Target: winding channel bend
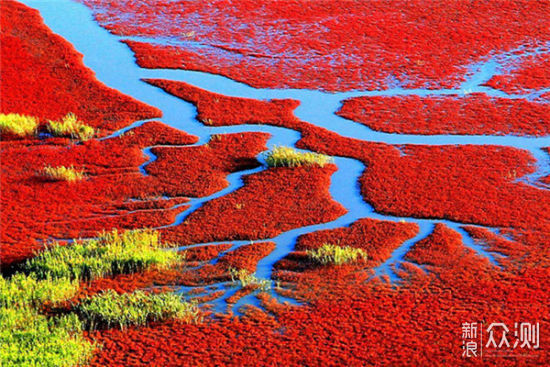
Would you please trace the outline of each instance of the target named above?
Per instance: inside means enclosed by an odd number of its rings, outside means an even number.
[[[502,69],[502,59],[515,57],[510,53],[496,56],[484,62],[470,66],[471,76],[459,89],[443,89],[439,90],[394,88],[389,90],[328,93],[320,91],[292,89],[258,89],[222,76],[202,72],[164,69],[144,69],[137,66],[132,52],[127,46],[119,41],[124,38],[113,35],[98,25],[93,19],[90,9],[83,5],[69,0],[42,1],[36,0],[19,0],[29,6],[39,10],[47,26],[72,44],[84,57],[84,64],[95,72],[97,79],[109,86],[161,110],[163,114],[162,122],[199,137],[198,145],[208,142],[211,135],[241,132],[266,132],[272,135],[267,146],[281,145],[294,146],[300,137],[300,133],[289,129],[264,125],[246,125],[215,127],[204,126],[196,120],[196,107],[186,102],[142,81],[141,78],[156,78],[180,81],[217,93],[229,96],[259,99],[298,99],[301,105],[294,112],[299,119],[324,128],[345,137],[397,145],[408,144],[435,145],[501,145],[527,150],[537,159],[537,171],[521,179],[527,184],[546,189],[537,179],[550,174],[550,158],[541,148],[550,146],[550,137],[533,138],[516,136],[458,135],[426,135],[392,134],[374,131],[366,126],[340,117],[335,114],[344,99],[358,96],[439,95],[459,95],[467,93],[480,92],[495,97],[534,99],[546,90],[526,95],[511,95],[481,85]],[[461,227],[463,223],[440,220],[390,216],[377,213],[365,202],[360,194],[358,180],[365,168],[363,162],[343,157],[333,157],[339,169],[332,177],[330,191],[334,199],[339,202],[348,210],[347,214],[331,222],[293,229],[273,238],[261,240],[276,242],[276,249],[257,264],[257,276],[270,279],[274,264],[292,251],[299,236],[314,231],[348,226],[360,218],[371,218],[381,220],[415,222],[420,227],[419,233],[396,249],[388,260],[375,269],[375,275],[388,275],[392,282],[400,281],[394,271],[413,244],[429,235],[436,223],[443,223],[460,233],[466,245],[498,266],[493,254],[474,242]],[[233,173],[228,176],[228,187],[208,197],[190,199],[190,208],[179,214],[172,225],[178,225],[191,213],[208,201],[225,195],[243,187],[242,176],[262,171],[263,167]],[[235,312],[243,304],[258,304],[257,298],[250,295],[241,299],[234,307]],[[213,305],[219,312],[225,303],[225,299],[237,290],[232,289]],[[140,170],[146,175],[144,167],[156,158],[149,147],[144,149],[150,160]],[[112,135],[117,135],[148,120],[140,120]],[[250,241],[233,241],[231,251]],[[214,286],[220,289],[225,285],[220,283]],[[283,298],[272,291],[277,298]]]

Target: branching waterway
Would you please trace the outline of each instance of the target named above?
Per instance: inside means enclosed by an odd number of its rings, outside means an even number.
[[[144,69],[137,65],[133,54],[126,44],[120,42],[121,38],[109,33],[93,20],[91,10],[81,4],[67,0],[45,1],[22,0],[22,2],[39,10],[47,26],[70,42],[84,57],[84,64],[95,72],[97,79],[109,86],[161,110],[164,123],[199,137],[198,145],[207,143],[213,134],[244,132],[268,132],[271,136],[267,144],[270,148],[276,145],[293,146],[301,137],[297,131],[284,128],[264,125],[246,125],[217,127],[205,126],[196,120],[197,112],[195,106],[142,81],[143,77],[181,81],[209,91],[229,96],[259,99],[295,99],[300,101],[300,105],[294,112],[299,119],[324,128],[345,137],[396,145],[410,144],[429,145],[501,145],[527,150],[537,159],[537,171],[521,179],[526,183],[547,189],[538,179],[550,174],[550,158],[541,148],[550,146],[550,137],[493,136],[485,135],[427,135],[393,134],[375,131],[362,124],[345,119],[335,114],[344,99],[361,96],[428,96],[461,95],[469,93],[481,92],[494,97],[533,99],[547,90],[524,95],[512,95],[482,85],[503,69],[504,62],[515,56],[512,52],[495,56],[479,64],[471,65],[468,80],[458,89],[409,89],[397,88],[385,90],[333,93],[311,90],[285,89],[258,89],[219,75],[193,71],[165,69]],[[388,275],[392,282],[400,282],[394,270],[404,261],[404,257],[414,243],[428,236],[432,231],[436,223],[443,223],[461,234],[465,245],[498,266],[495,256],[473,241],[459,223],[441,219],[425,219],[384,215],[378,213],[361,197],[358,180],[365,169],[363,162],[345,157],[333,157],[338,169],[332,176],[330,191],[332,197],[347,209],[348,213],[331,222],[292,229],[273,238],[261,240],[275,242],[276,250],[258,262],[256,273],[258,277],[270,279],[273,265],[292,251],[299,236],[314,231],[348,226],[360,218],[371,218],[380,220],[414,222],[419,226],[418,234],[404,243],[394,251],[389,259],[375,269],[375,276]],[[227,178],[229,185],[224,189],[210,196],[190,199],[189,208],[178,214],[171,226],[177,225],[206,202],[227,195],[243,186],[243,176],[256,173],[267,168],[263,166],[230,174]],[[226,305],[225,299],[236,292],[236,287],[228,288],[227,284],[219,283],[210,288],[214,290],[226,289],[225,295],[212,303],[217,311],[223,311]],[[235,313],[241,305],[250,304],[257,305],[258,301],[253,294],[241,299],[234,307]],[[145,167],[156,158],[149,147],[143,151],[150,158],[140,169],[143,174],[147,174]],[[219,256],[251,242],[249,241],[232,241],[233,246]],[[142,120],[116,132],[113,137],[149,120]],[[285,300],[275,292],[273,296]],[[212,245],[217,243],[192,245]],[[263,162],[261,154],[258,159]],[[215,263],[219,257],[210,262]]]

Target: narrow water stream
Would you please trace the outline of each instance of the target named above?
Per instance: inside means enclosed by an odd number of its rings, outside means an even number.
[[[541,148],[550,146],[550,137],[533,138],[514,136],[426,135],[392,134],[377,132],[361,124],[341,118],[335,114],[344,99],[357,96],[440,95],[462,95],[466,93],[481,92],[497,97],[534,99],[542,92],[525,95],[511,95],[481,85],[501,69],[507,55],[497,55],[485,62],[471,66],[472,76],[458,89],[445,89],[439,90],[394,88],[389,90],[331,93],[309,90],[287,89],[257,89],[221,76],[207,73],[182,70],[144,69],[137,66],[132,52],[126,45],[120,42],[121,38],[111,34],[94,21],[90,10],[83,5],[69,0],[44,1],[22,0],[25,4],[39,10],[47,26],[73,44],[76,49],[83,54],[85,65],[95,71],[97,79],[107,85],[150,105],[157,107],[163,112],[162,122],[199,137],[198,145],[208,142],[211,135],[240,132],[268,132],[271,136],[267,146],[282,145],[293,146],[301,136],[298,132],[288,129],[264,125],[244,125],[225,127],[204,126],[195,119],[196,107],[140,80],[144,78],[158,78],[182,81],[213,92],[230,96],[260,99],[289,98],[299,100],[301,104],[295,111],[296,116],[302,120],[327,129],[340,135],[368,141],[399,145],[404,144],[443,145],[455,144],[502,145],[528,150],[537,160],[537,171],[521,180],[529,184],[544,188],[537,179],[550,174],[550,158]],[[391,267],[398,265],[413,244],[429,235],[436,223],[444,223],[461,234],[466,245],[498,266],[493,255],[475,243],[461,227],[462,223],[440,220],[390,216],[377,213],[365,202],[360,194],[358,180],[365,167],[361,162],[349,158],[333,157],[339,169],[332,177],[330,191],[334,199],[339,202],[348,210],[347,214],[332,222],[293,229],[268,240],[276,242],[276,249],[258,263],[257,276],[270,279],[274,264],[293,250],[297,236],[319,230],[347,226],[361,218],[413,222],[419,224],[420,232],[394,251],[390,259],[375,269],[376,275],[388,275],[392,281],[400,281]],[[191,199],[190,208],[178,215],[173,225],[179,224],[190,214],[206,202],[230,193],[243,186],[242,177],[263,170],[265,166],[234,173],[228,176],[229,186],[211,196]],[[234,310],[244,304],[258,304],[254,296],[243,297]],[[155,159],[150,147],[143,150],[151,158],[140,170],[146,175],[145,166]],[[119,134],[148,120],[143,120],[115,133]],[[215,307],[220,307],[234,290],[225,295]],[[235,241],[232,250],[250,241]]]

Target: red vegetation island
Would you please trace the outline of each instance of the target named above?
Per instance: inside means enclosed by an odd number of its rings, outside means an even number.
[[[514,99],[490,97],[481,93],[474,93],[463,96],[439,96],[359,97],[346,100],[337,114],[345,118],[362,123],[374,130],[392,133],[431,135],[443,134],[462,135],[513,135],[546,136],[550,135],[550,103],[539,103],[523,99]]]

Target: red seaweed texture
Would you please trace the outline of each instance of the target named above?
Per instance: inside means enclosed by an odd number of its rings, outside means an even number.
[[[515,256],[513,251],[508,253],[510,260],[522,262],[523,267],[496,267],[463,245],[459,234],[444,225],[437,225],[432,235],[415,245],[407,257],[412,262],[401,275],[408,281],[397,290],[381,284],[366,281],[367,274],[352,266],[335,267],[331,266],[313,268],[304,273],[296,291],[310,299],[310,304],[299,308],[275,307],[262,297],[265,306],[276,315],[276,320],[266,313],[257,312],[248,317],[236,319],[227,318],[199,325],[181,325],[175,321],[122,331],[113,329],[92,334],[105,346],[98,354],[92,365],[114,364],[135,365],[150,363],[157,365],[212,364],[246,365],[251,359],[256,364],[276,364],[282,361],[288,365],[319,364],[330,365],[345,362],[349,365],[382,364],[396,365],[408,360],[413,365],[423,365],[434,359],[445,365],[500,365],[511,366],[521,364],[523,359],[487,357],[497,351],[487,348],[483,359],[463,359],[460,339],[462,322],[498,321],[512,324],[518,319],[540,322],[541,329],[549,327],[547,298],[548,284],[545,280],[549,275],[548,258],[540,259],[540,252],[525,253],[519,245]],[[529,365],[544,365],[548,357],[547,350],[540,349],[529,353]],[[548,343],[548,334],[541,334],[541,343]],[[537,265],[530,263],[533,259],[543,260]],[[426,271],[419,268],[414,263],[425,265]]]
[[[527,150],[491,145],[397,146],[345,138],[300,120],[293,115],[297,100],[257,100],[222,96],[177,81],[147,80],[151,84],[197,105],[198,119],[207,125],[266,124],[290,128],[302,133],[298,148],[360,160],[366,167],[358,182],[363,196],[376,212],[406,218],[402,221],[361,218],[347,226],[316,231],[300,236],[291,252],[274,265],[273,292],[302,301],[300,306],[285,304],[254,286],[240,287],[231,278],[230,267],[255,272],[260,261],[279,249],[269,239],[295,228],[333,221],[347,212],[329,193],[336,165],[268,168],[246,175],[239,189],[204,203],[177,225],[160,229],[163,240],[185,245],[186,261],[170,269],[158,269],[86,282],[76,299],[111,288],[120,293],[141,289],[163,290],[184,285],[200,302],[213,302],[235,289],[228,297],[228,313],[213,315],[202,323],[160,322],[122,330],[111,328],[85,334],[99,344],[91,366],[301,365],[549,365],[550,213],[549,177],[537,180],[535,160]],[[131,41],[139,63],[147,67],[181,67],[222,74],[256,86],[313,88],[331,91],[395,87],[457,87],[469,72],[467,66],[497,53],[548,41],[547,21],[550,5],[547,1],[516,1],[482,2],[448,1],[304,2],[285,0],[274,2],[230,1],[81,0],[93,8],[98,21],[117,35],[158,37],[158,45]],[[167,226],[175,222],[176,215],[194,203],[189,197],[203,197],[226,188],[229,173],[258,166],[257,155],[266,149],[267,133],[214,134],[206,145],[194,146],[198,138],[153,120],[133,128],[118,137],[79,143],[66,139],[34,136],[22,139],[3,139],[0,143],[0,216],[2,269],[32,256],[47,240],[93,235],[102,230]],[[70,44],[46,29],[37,12],[12,1],[1,1],[2,93],[0,112],[32,114],[46,121],[73,112],[105,134],[142,119],[158,117],[160,112],[100,84]],[[474,95],[439,97],[378,97],[347,100],[339,114],[382,131],[419,134],[511,134],[541,136],[548,134],[547,95],[523,101]],[[461,324],[467,322],[540,323],[540,349],[508,350],[514,357],[495,356],[503,350],[484,349],[484,358],[463,358]],[[522,94],[548,87],[545,57],[525,57],[488,83],[495,88]],[[365,249],[368,259],[341,265],[315,263],[306,253],[327,243]],[[387,276],[374,276],[378,266],[392,260],[395,251],[419,234],[420,228],[405,217],[435,219],[435,227],[392,265],[400,281],[389,284]],[[86,172],[86,179],[74,183],[47,181],[37,173],[46,165],[72,165]],[[232,305],[247,294],[256,298],[262,307],[242,307],[243,316],[232,315]],[[476,246],[470,246],[453,226],[466,232]],[[151,163],[142,151],[149,146],[155,158]],[[236,240],[260,240],[243,244]]]
[[[154,191],[150,180],[140,177],[137,168],[144,161],[137,141],[130,144],[119,144],[123,138],[101,141],[92,140],[80,145],[72,145],[68,139],[40,139],[33,137],[21,140],[5,140],[0,143],[2,156],[0,177],[2,190],[1,201],[1,262],[4,267],[29,256],[42,245],[35,239],[75,237],[114,227],[141,227],[156,223],[169,222],[176,214],[171,208],[130,211],[125,209],[115,210],[114,206],[138,196],[147,197]],[[81,57],[68,42],[51,33],[41,21],[38,12],[12,1],[5,1],[1,3],[2,93],[0,108],[1,113],[19,113],[35,115],[43,119],[60,117],[73,111],[86,123],[108,131],[127,125],[136,119],[156,117],[159,111],[108,88],[95,80],[92,72],[83,66]],[[74,185],[64,182],[47,182],[37,174],[46,165],[73,165],[86,171],[88,178]],[[154,138],[156,143],[188,143],[195,138],[168,127],[172,132],[167,136]],[[146,127],[153,131],[159,131],[158,123],[147,123]]]
[[[550,173],[548,176],[544,177],[541,178],[541,182],[542,182],[547,185],[550,185]],[[550,148],[546,147],[547,148],[543,148],[543,150],[545,153],[546,154],[550,154]]]
[[[126,142],[125,136],[101,141],[93,140],[81,145],[60,144],[35,138],[25,145],[6,141],[1,143],[2,160],[0,177],[2,186],[1,212],[2,236],[2,262],[4,266],[15,260],[30,256],[33,250],[41,247],[36,239],[86,237],[105,229],[151,227],[170,223],[175,219],[175,215],[186,207],[173,208],[175,204],[185,203],[186,198],[162,199],[154,176],[143,176],[137,168],[145,161],[139,144]],[[72,166],[84,170],[87,177],[81,181],[70,183],[61,181],[51,182],[40,177],[40,170],[47,165],[54,166]],[[172,139],[178,141],[178,133],[174,129]],[[156,143],[171,142],[160,138]],[[137,138],[137,132],[132,138]]]
[[[530,55],[520,59],[509,66],[510,70],[501,75],[497,75],[492,78],[486,84],[494,88],[502,90],[508,93],[512,93],[521,94],[533,91],[550,88],[550,53],[547,49],[546,53],[535,55]]]
[[[243,269],[250,273],[254,273],[256,269],[258,261],[265,257],[275,249],[275,243],[271,242],[253,242],[239,247],[232,251],[224,253],[218,255],[218,261],[213,264],[205,264],[204,266],[190,269],[181,273],[176,279],[176,283],[191,286],[206,286],[218,282],[223,281],[227,282],[232,280],[232,276],[229,272],[230,269]]]
[[[314,264],[307,257],[306,251],[316,249],[326,244],[363,249],[367,254],[367,260],[361,263],[362,268],[372,268],[389,259],[392,252],[406,241],[414,237],[418,232],[418,225],[412,223],[383,221],[366,218],[357,220],[348,227],[316,231],[300,236],[297,241],[294,251],[276,264],[275,268],[280,271],[293,271],[299,278],[298,271],[308,271],[315,268]],[[292,280],[296,282],[296,278],[290,278],[282,272],[277,273],[288,281]]]
[[[176,240],[182,244],[200,243],[225,240],[250,240],[271,238],[290,229],[332,221],[347,212],[339,203],[333,201],[328,190],[330,185],[330,177],[337,168],[333,164],[322,167],[273,168],[244,177],[244,187],[222,197],[209,201],[193,213],[180,225],[162,230],[164,238]]]
[[[493,98],[481,93],[476,93],[463,96],[426,97],[414,96],[392,97],[359,97],[346,100],[337,115],[362,123],[374,130],[392,133],[419,134],[427,135],[444,134],[473,135],[520,135],[545,136],[550,134],[550,104],[533,102],[523,99]]]
[[[240,134],[216,136],[208,146],[182,147],[197,142],[198,138],[153,120],[138,126],[117,137],[99,141],[94,139],[82,144],[75,144],[68,139],[30,137],[23,139],[3,139],[0,145],[2,155],[0,177],[2,190],[0,219],[2,249],[0,258],[3,267],[27,258],[43,246],[42,240],[87,237],[100,231],[115,228],[132,228],[155,227],[172,223],[178,213],[185,209],[186,196],[205,195],[226,186],[225,176],[237,169],[256,166],[255,155],[265,149],[266,134]],[[32,114],[44,119],[60,117],[69,112],[75,112],[84,123],[100,127],[104,132],[114,130],[129,124],[136,119],[151,118],[159,115],[159,111],[104,86],[95,79],[92,72],[83,66],[81,57],[68,42],[53,34],[44,26],[37,12],[15,2],[2,2],[2,95],[0,112]],[[78,183],[51,182],[41,178],[40,171],[46,166],[73,166],[84,171],[87,177]],[[138,168],[148,161],[141,150],[146,147],[155,145],[160,158],[145,177]],[[179,160],[172,169],[164,165],[171,157],[161,154],[167,149],[177,150],[174,154]],[[175,198],[163,198],[164,193],[176,193]],[[15,65],[29,65],[17,71]],[[44,80],[32,81],[39,74]],[[183,176],[178,169],[185,169]]]
[[[550,220],[546,214],[550,199],[547,192],[525,181],[525,176],[535,172],[534,160],[528,151],[498,146],[394,146],[344,138],[289,116],[295,105],[288,102],[287,110],[281,112],[273,102],[222,96],[178,82],[149,81],[171,93],[197,105],[199,120],[212,125],[227,125],[259,122],[253,116],[262,116],[268,124],[293,128],[303,133],[299,147],[329,154],[351,157],[363,161],[367,167],[360,180],[363,195],[377,211],[398,216],[449,219],[460,222],[502,227],[499,234],[477,227],[466,227],[473,239],[491,252],[501,268],[491,265],[487,259],[464,246],[460,234],[442,225],[437,225],[432,235],[417,244],[402,263],[398,273],[406,282],[396,292],[376,281],[367,282],[375,266],[388,259],[392,251],[417,232],[415,226],[409,223],[380,222],[363,219],[346,228],[316,232],[299,238],[295,250],[277,264],[274,275],[284,286],[291,285],[292,291],[284,289],[279,292],[310,302],[310,306],[297,312],[264,306],[278,315],[278,330],[285,330],[283,341],[273,334],[271,322],[256,324],[257,329],[246,332],[249,351],[262,363],[272,363],[271,353],[282,353],[287,364],[328,363],[343,360],[350,364],[380,363],[382,354],[385,363],[397,363],[406,359],[422,365],[424,358],[439,356],[446,364],[463,363],[456,330],[464,320],[505,320],[510,324],[521,318],[538,322],[549,309],[544,300],[545,287],[540,283],[547,273],[539,267],[540,261],[548,262],[544,247],[550,240],[547,234]],[[367,262],[336,267],[313,265],[303,251],[327,242],[367,249]],[[184,358],[209,358],[214,354],[212,361],[227,361],[224,352],[208,346],[206,352]],[[505,132],[531,131],[536,136],[545,126],[539,124],[536,129],[525,125]],[[147,334],[157,335],[158,329],[138,331],[130,338],[135,341]],[[349,331],[355,327],[365,327],[369,333],[361,334]],[[542,351],[532,358],[545,362],[547,355]],[[174,327],[166,326],[172,335],[183,341]],[[319,345],[315,357],[308,352],[312,344]],[[314,341],[301,339],[302,334],[319,336]],[[124,354],[109,353],[104,358],[123,358]],[[523,297],[533,297],[533,303],[521,304]],[[174,354],[154,354],[161,358],[172,358]],[[126,340],[110,334],[107,340]],[[303,353],[303,359],[296,358],[292,351]],[[502,361],[497,363],[514,365],[515,361]],[[401,346],[400,353],[395,353],[395,345]],[[228,327],[241,328],[237,322]],[[345,344],[346,352],[338,353]],[[376,325],[364,320],[376,320]],[[474,100],[479,96],[463,97]],[[292,339],[292,345],[284,343]]]
[[[544,1],[512,1],[483,2],[449,1],[386,1],[344,2],[332,1],[310,2],[305,6],[301,1],[289,0],[268,2],[219,0],[206,2],[197,0],[181,2],[136,1],[80,0],[93,9],[100,24],[117,35],[157,37],[154,44],[134,40],[127,42],[135,52],[139,65],[149,68],[182,68],[219,74],[259,87],[280,87],[321,89],[330,91],[360,89],[386,89],[394,86],[438,88],[458,86],[468,72],[467,66],[485,59],[494,51],[509,51],[537,40],[542,43],[550,40],[546,25],[550,4]]]
[[[377,264],[390,257],[392,251],[399,246],[405,241],[415,236],[418,231],[418,226],[413,223],[383,221],[365,218],[355,222],[349,227],[330,230],[322,230],[310,233],[302,236],[298,239],[295,250],[298,251],[304,251],[317,248],[321,246],[325,243],[334,244],[341,246],[348,246],[365,250],[368,255],[368,260],[373,263]]]
[[[96,80],[92,71],[82,64],[82,55],[76,52],[68,42],[51,32],[40,20],[39,13],[12,1],[3,1],[0,15],[2,27],[0,70],[1,68],[2,97],[0,101],[0,110],[4,113],[20,113],[35,116],[41,119],[59,119],[71,111],[85,122],[104,131],[114,131],[136,120],[160,116],[160,111],[135,100],[101,84]]]
[[[265,144],[270,134],[256,133],[239,133],[235,134],[214,135],[208,144],[191,147],[166,147],[160,146],[152,149],[152,153],[158,158],[147,167],[147,172],[158,178],[164,192],[172,196],[184,195],[196,197],[209,195],[221,190],[228,185],[226,176],[231,173],[256,167],[260,164],[255,157],[266,148]]]
[[[197,119],[207,125],[220,126],[246,124],[269,124],[277,126],[287,126],[298,120],[293,114],[293,110],[299,105],[299,101],[288,99],[279,99],[263,101],[246,98],[230,97],[220,94],[210,92],[188,84],[187,83],[160,79],[146,79],[147,82],[162,89],[171,94],[194,104],[198,110]]]
[[[360,180],[363,196],[377,211],[398,216],[450,219],[460,222],[482,224],[492,226],[516,226],[524,228],[548,228],[549,217],[540,208],[550,208],[550,197],[547,192],[520,180],[536,170],[535,161],[529,152],[508,147],[467,145],[463,146],[430,146],[408,145],[400,147],[345,138],[300,120],[291,114],[296,101],[285,100],[260,101],[249,99],[223,96],[179,82],[157,81],[150,82],[181,98],[196,104],[199,119],[215,126],[249,123],[259,123],[252,116],[266,116],[265,123],[295,129],[302,132],[302,138],[297,145],[302,148],[332,155],[350,157],[363,161],[367,167]],[[540,135],[548,127],[548,117],[541,111],[533,121],[539,121],[538,129],[525,123],[522,127]],[[433,112],[431,118],[443,118],[447,111],[446,103],[432,102],[426,98],[424,102],[431,106],[439,106],[441,112]],[[414,122],[417,126],[428,119],[423,107],[418,106],[418,119],[410,118],[410,127]],[[472,121],[479,121],[479,116],[463,108]],[[278,101],[286,105],[286,110],[280,108]],[[508,123],[503,122],[499,125],[503,127]],[[540,104],[541,109],[547,108]]]
[[[391,154],[377,156],[375,161],[367,160],[371,164],[360,179],[364,196],[378,211],[403,216],[415,216],[427,218],[446,218],[465,223],[477,223],[495,227],[508,226],[541,230],[547,230],[550,222],[550,196],[547,190],[543,190],[517,179],[535,171],[532,157],[528,152],[515,149],[495,146],[472,146],[444,146],[440,147],[406,146],[402,148],[403,156],[395,148]]]
[[[231,244],[222,244],[220,245],[206,245],[193,247],[185,250],[185,256],[187,261],[206,261],[211,260],[215,258],[222,252],[228,250],[231,246]]]

